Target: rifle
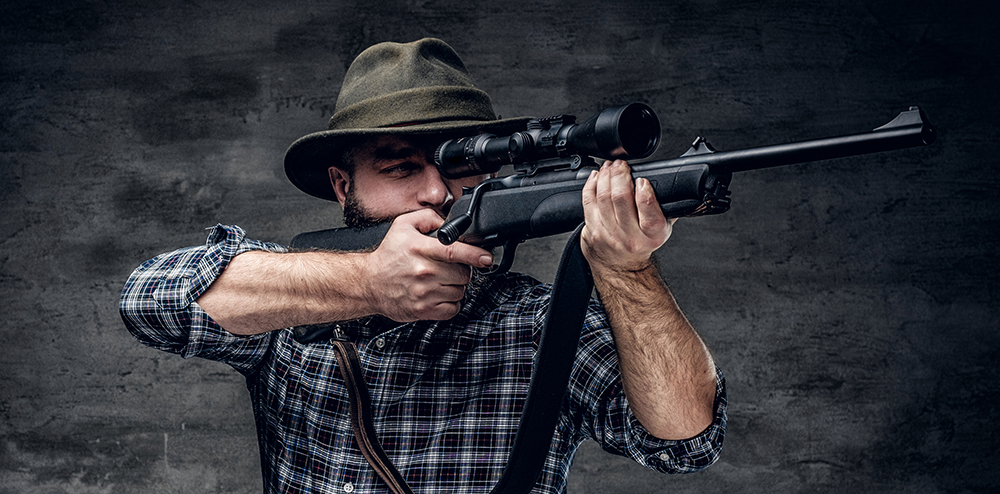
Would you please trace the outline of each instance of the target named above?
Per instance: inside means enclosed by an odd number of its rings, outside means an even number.
[[[498,172],[504,165],[513,165],[515,173],[501,178],[490,178],[463,194],[452,207],[444,225],[433,234],[446,245],[458,240],[485,248],[504,247],[501,263],[493,270],[503,272],[511,267],[517,245],[528,239],[569,232],[583,221],[582,190],[590,171],[598,166],[588,155],[612,159],[642,159],[653,153],[660,139],[660,125],[652,108],[638,102],[605,110],[579,125],[571,114],[529,120],[526,130],[502,137],[487,134],[448,140],[437,147],[434,162],[443,177],[454,178]],[[885,124],[869,132],[730,151],[718,152],[703,138],[697,137],[687,152],[676,158],[631,165],[633,179],[648,178],[667,218],[720,214],[731,208],[730,186],[734,173],[932,144],[937,132],[920,109],[914,105]],[[348,250],[376,248],[391,226],[387,223],[363,229],[341,228],[302,233],[292,238],[291,247]]]
[[[659,142],[660,124],[650,107],[635,103],[606,110],[578,125],[570,114],[531,120],[524,131],[503,137],[487,134],[444,141],[436,150],[435,163],[442,176],[453,178],[491,173],[510,163],[516,172],[508,177],[488,179],[459,197],[436,236],[445,245],[458,240],[488,248],[504,245],[504,254],[497,271],[506,271],[512,263],[516,246],[526,239],[567,232],[576,229],[567,244],[553,284],[551,306],[545,318],[522,415],[508,462],[490,494],[520,494],[530,491],[544,463],[577,347],[564,343],[578,340],[593,282],[579,244],[580,224],[583,220],[582,189],[595,163],[585,155],[616,159],[646,158]],[[723,214],[731,205],[729,185],[735,172],[932,144],[937,134],[920,108],[912,107],[872,132],[718,153],[700,136],[680,158],[632,165],[632,177],[649,179],[666,217]],[[343,228],[298,234],[292,241],[292,247],[355,250],[377,247],[391,225],[387,223],[364,229]],[[304,344],[329,337],[329,329],[321,326],[295,328],[295,339]]]

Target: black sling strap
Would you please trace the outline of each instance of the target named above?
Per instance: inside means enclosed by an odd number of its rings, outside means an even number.
[[[549,449],[571,372],[583,323],[593,287],[593,278],[580,246],[581,224],[571,235],[564,249],[553,284],[549,310],[545,316],[538,349],[534,358],[528,392],[512,448],[501,477],[491,490],[491,494],[515,494],[528,493],[537,481]],[[370,425],[357,418],[370,413],[365,407],[371,405],[355,406],[352,394],[352,426],[359,443],[373,444],[374,458],[366,457],[379,474],[396,493],[395,488],[405,486],[405,482],[385,456]],[[334,336],[332,325],[314,325],[294,328],[296,341],[305,343],[328,339]],[[354,394],[360,386],[367,397],[367,391],[361,373],[354,377],[361,382],[348,383]],[[317,247],[329,249],[338,247],[329,243],[322,245],[297,245],[293,239],[293,247]],[[350,359],[345,353],[341,366]],[[343,348],[338,346],[338,360]]]
[[[582,253],[580,244],[581,224],[571,235],[564,249],[553,284],[549,310],[546,315],[532,369],[529,388],[512,449],[502,475],[490,494],[513,494],[529,492],[537,480],[547,456],[574,361],[582,327],[593,286],[593,281],[589,266]]]

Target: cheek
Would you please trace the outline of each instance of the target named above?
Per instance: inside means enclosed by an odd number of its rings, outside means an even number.
[[[370,183],[358,184],[355,190],[355,197],[358,202],[367,212],[380,216],[394,216],[415,209],[409,205],[412,200],[412,194],[407,187],[402,187],[390,182],[374,184]]]

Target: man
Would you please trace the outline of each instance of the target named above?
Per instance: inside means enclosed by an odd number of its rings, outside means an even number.
[[[125,285],[121,308],[124,322],[138,339],[156,348],[226,362],[245,375],[254,405],[266,492],[385,492],[385,487],[361,453],[352,433],[343,369],[339,369],[330,342],[298,343],[289,327],[336,321],[338,332],[356,344],[371,397],[377,439],[414,492],[487,492],[499,477],[516,431],[541,322],[549,304],[550,287],[519,274],[487,275],[478,270],[492,265],[491,252],[461,242],[446,246],[425,234],[439,227],[455,198],[486,177],[446,180],[439,175],[432,161],[434,145],[449,137],[520,130],[527,118],[497,119],[488,96],[474,86],[457,54],[441,40],[427,39],[407,44],[383,43],[365,50],[349,68],[328,130],[311,134],[293,143],[285,157],[286,174],[304,192],[343,204],[348,225],[394,220],[379,248],[370,252],[288,252],[283,246],[249,240],[238,226],[215,226],[206,245],[164,254],[140,266]],[[617,161],[592,174],[583,192],[586,223],[581,242],[601,300],[590,302],[570,382],[545,465],[533,492],[564,492],[572,455],[582,440],[595,439],[607,450],[663,472],[687,472],[706,467],[717,459],[725,429],[725,389],[708,350],[677,307],[652,262],[652,253],[670,237],[672,222],[664,218],[647,181],[633,183],[626,163]]]

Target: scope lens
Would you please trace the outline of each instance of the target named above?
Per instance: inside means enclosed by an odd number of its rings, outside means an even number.
[[[619,131],[622,147],[631,158],[644,158],[655,152],[660,136],[660,128],[658,119],[653,111],[647,105],[637,103],[626,106],[619,118]]]

